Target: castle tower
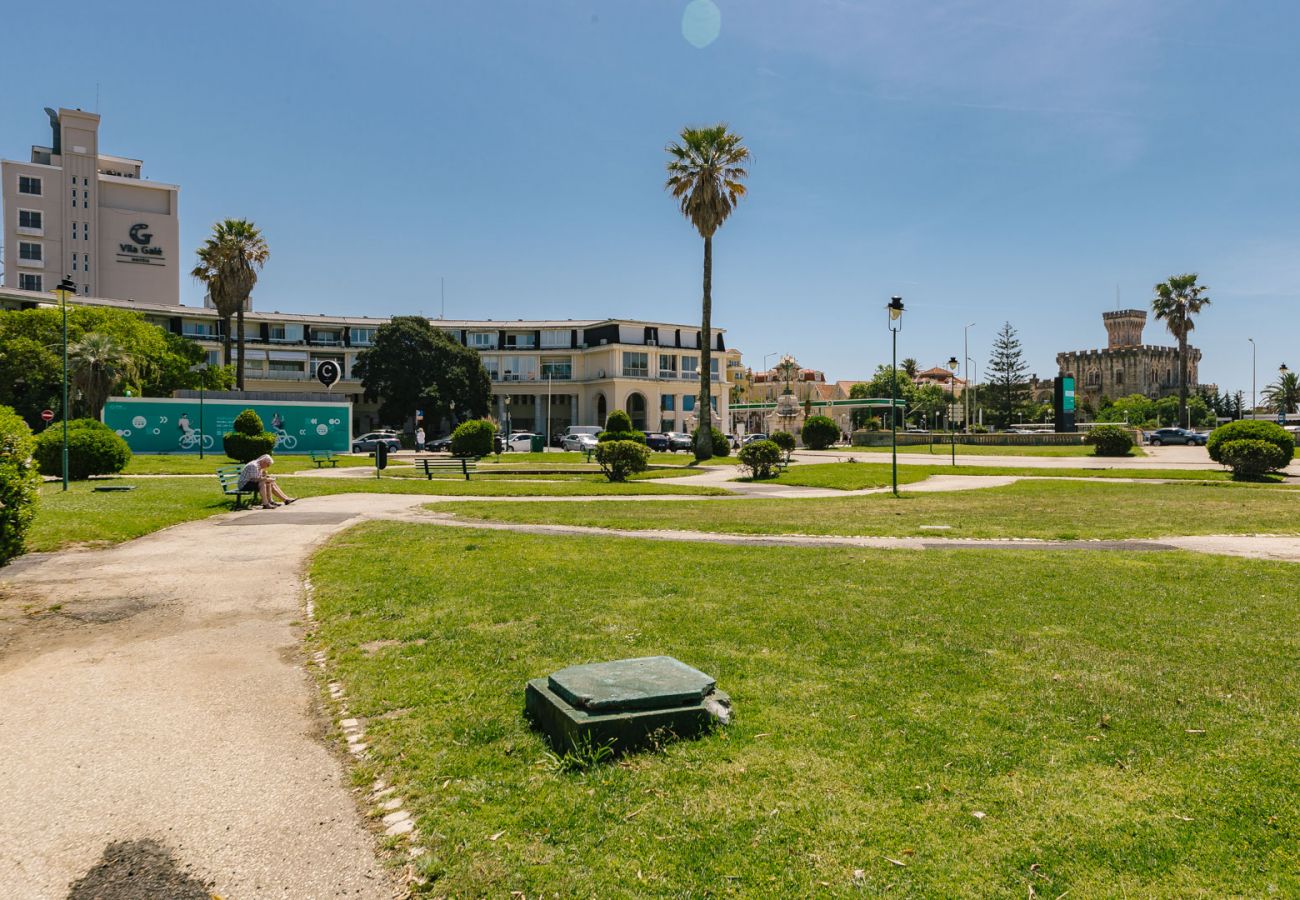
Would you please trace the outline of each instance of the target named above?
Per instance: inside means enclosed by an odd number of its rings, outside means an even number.
[[[1108,333],[1110,349],[1141,346],[1142,342],[1142,334],[1147,316],[1146,310],[1130,309],[1103,312],[1103,321]]]

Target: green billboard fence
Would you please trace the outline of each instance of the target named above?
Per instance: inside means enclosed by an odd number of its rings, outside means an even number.
[[[253,409],[261,418],[266,429],[278,436],[275,454],[305,454],[315,451],[349,452],[351,436],[351,404],[266,401],[212,400],[157,398],[111,398],[104,407],[103,422],[126,440],[134,453],[198,453],[201,445],[205,452],[223,454],[223,435],[233,429],[233,421],[244,409]]]

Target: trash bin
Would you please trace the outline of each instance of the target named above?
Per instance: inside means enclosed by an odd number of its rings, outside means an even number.
[[[543,452],[545,448],[545,439],[543,435],[535,434],[531,437],[530,446],[530,451],[536,453]]]

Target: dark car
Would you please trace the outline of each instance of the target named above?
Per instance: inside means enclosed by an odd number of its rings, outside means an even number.
[[[669,435],[665,433],[646,433],[645,438],[646,446],[651,450],[657,452],[668,452],[670,448],[671,444]]]
[[[1148,434],[1148,443],[1153,446],[1170,445],[1183,445],[1204,446],[1207,442],[1207,435],[1180,428],[1160,428]]]
[[[449,452],[451,447],[451,439],[449,435],[426,443],[425,450],[432,452]]]
[[[684,451],[689,452],[693,450],[693,440],[690,434],[679,432],[667,432],[669,452],[675,452]]]
[[[351,445],[353,453],[373,453],[380,443],[387,445],[388,453],[394,453],[401,449],[401,443],[398,434],[392,431],[373,431],[353,439]]]

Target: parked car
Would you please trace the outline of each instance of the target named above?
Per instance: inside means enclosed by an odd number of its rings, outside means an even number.
[[[446,436],[435,440],[426,442],[425,449],[429,452],[450,452],[451,444],[451,436]]]
[[[753,442],[758,441],[768,440],[769,436],[764,433],[751,433],[746,435],[741,441],[741,447]]]
[[[401,449],[400,437],[396,432],[389,430],[380,430],[367,433],[353,439],[351,446],[353,453],[374,453],[378,445],[382,443],[386,445],[389,453],[394,453]]]
[[[645,434],[645,442],[647,447],[654,452],[668,452],[670,448],[670,439],[668,433],[660,433],[652,432]]]
[[[562,443],[562,450],[569,451],[585,452],[591,449],[594,449],[597,444],[597,439],[593,434],[580,433],[578,434],[569,434],[564,437]]]
[[[517,432],[511,435],[507,443],[507,450],[517,452],[530,452],[533,439],[538,436],[533,433],[527,432]]]
[[[668,444],[668,451],[673,452],[685,451],[689,452],[693,450],[693,440],[690,434],[679,432],[667,432]]]
[[[1197,445],[1204,446],[1207,442],[1208,436],[1194,431],[1180,428],[1161,428],[1149,433],[1147,440],[1151,446],[1172,445]]]

